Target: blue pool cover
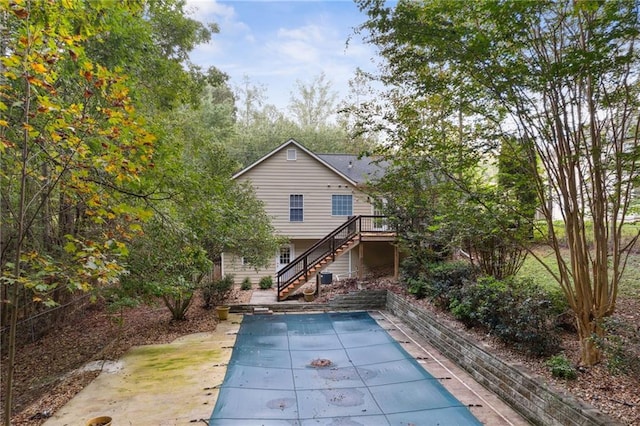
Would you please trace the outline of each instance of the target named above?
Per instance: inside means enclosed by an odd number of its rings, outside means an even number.
[[[335,426],[415,425],[481,425],[479,421],[431,375],[427,372],[366,312],[244,316],[227,370],[209,425],[223,426],[328,425]]]

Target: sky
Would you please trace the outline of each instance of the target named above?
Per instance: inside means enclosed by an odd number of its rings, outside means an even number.
[[[376,55],[374,47],[363,42],[361,37],[354,33],[354,28],[366,20],[366,15],[359,11],[354,1],[342,0],[308,1],[303,0],[281,1],[251,1],[187,0],[188,7],[195,10],[192,17],[204,22],[215,22],[221,31],[214,35],[208,44],[199,46],[191,54],[192,62],[204,68],[214,66],[229,75],[231,87],[240,86],[246,75],[253,85],[263,85],[267,91],[267,102],[286,112],[292,92],[296,93],[296,80],[308,85],[323,72],[337,96],[338,101],[346,98],[348,93],[348,80],[352,78],[357,67],[371,71],[376,68],[371,59]]]

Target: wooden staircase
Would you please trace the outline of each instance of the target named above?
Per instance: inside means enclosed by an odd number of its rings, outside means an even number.
[[[348,220],[293,260],[285,267],[277,273],[277,281],[278,301],[284,300],[290,296],[305,283],[341,255],[345,253],[359,242],[359,235],[361,223],[361,216],[355,216],[348,219]]]
[[[387,229],[385,216],[373,215],[361,215],[351,217],[345,222],[292,261],[277,273],[277,301],[285,300],[337,258],[363,241],[373,241],[372,238],[383,237],[387,242],[390,238],[395,239],[395,232],[391,232]]]
[[[333,253],[329,254],[312,265],[307,269],[306,273],[300,275],[281,289],[279,284],[278,289],[278,302],[287,299],[290,295],[294,293],[301,287],[332,262],[341,255],[348,252],[352,248],[356,246],[359,240],[356,235],[355,236],[338,247],[337,247]]]

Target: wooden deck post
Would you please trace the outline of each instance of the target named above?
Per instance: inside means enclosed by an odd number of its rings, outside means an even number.
[[[394,280],[398,281],[399,277],[399,252],[398,245],[394,243]]]
[[[364,245],[362,241],[360,241],[359,248],[358,270],[358,280],[362,280],[364,271],[363,262],[364,264]]]

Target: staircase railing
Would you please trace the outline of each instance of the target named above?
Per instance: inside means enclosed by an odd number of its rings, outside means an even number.
[[[299,256],[294,259],[277,273],[278,302],[281,300],[280,294],[282,290],[298,279],[304,277],[305,282],[309,278],[310,270],[320,262],[330,256],[332,261],[335,260],[338,249],[362,232],[386,232],[386,221],[384,216],[375,216],[355,216],[350,218]]]

